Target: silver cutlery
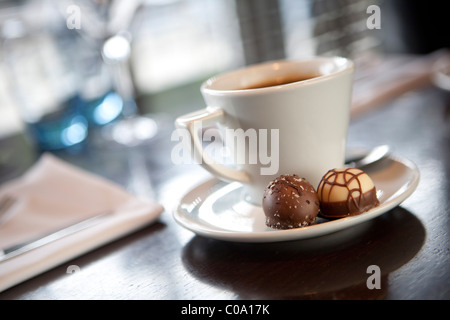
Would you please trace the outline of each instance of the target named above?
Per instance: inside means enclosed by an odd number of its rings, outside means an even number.
[[[98,224],[106,217],[112,214],[114,211],[107,211],[109,212],[102,213],[68,226],[66,227],[31,240],[20,243],[0,250],[0,262],[4,261],[30,251],[38,248],[55,241]]]
[[[353,157],[346,159],[345,163],[347,167],[362,168],[366,167],[379,161],[387,157],[390,153],[390,149],[388,145],[381,145],[374,148],[368,152],[368,153],[361,157]]]

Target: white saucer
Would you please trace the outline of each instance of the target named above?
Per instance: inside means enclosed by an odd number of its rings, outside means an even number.
[[[372,219],[384,213],[397,206],[412,194],[418,185],[420,177],[419,171],[415,164],[408,160],[400,157],[391,156],[365,169],[375,184],[380,205],[360,215],[333,220],[318,219],[315,224],[307,227],[285,230],[276,230],[269,228],[265,225],[265,216],[261,207],[253,205],[245,201],[240,183],[226,183],[214,178],[207,180],[194,188],[183,197],[173,214],[176,221],[182,226],[199,235],[220,240],[239,242],[272,242],[305,239],[330,234]]]

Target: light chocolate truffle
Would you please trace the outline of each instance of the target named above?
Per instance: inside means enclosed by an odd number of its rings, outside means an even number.
[[[356,168],[344,168],[340,169],[332,169],[325,174],[319,184],[317,191],[320,203],[320,214],[326,217],[341,217],[357,215],[367,211],[375,207],[379,204],[376,194],[376,189],[372,180],[364,171]]]
[[[317,194],[313,186],[305,179],[295,175],[283,175],[270,182],[264,193],[262,204],[266,219],[266,226],[277,229],[287,229],[303,227],[313,224],[317,217],[319,210],[319,202]]]

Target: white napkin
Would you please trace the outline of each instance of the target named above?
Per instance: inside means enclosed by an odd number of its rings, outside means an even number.
[[[155,202],[138,198],[114,183],[69,164],[49,154],[45,154],[23,176],[0,187],[0,198],[5,195],[13,196],[17,200],[8,213],[8,217],[0,226],[0,248],[5,248],[59,229],[96,215],[107,212],[113,212],[102,219],[100,223],[71,235],[10,259],[0,262],[0,292],[10,287],[48,270],[62,263],[128,234],[141,228],[156,220],[163,211],[163,207]]]

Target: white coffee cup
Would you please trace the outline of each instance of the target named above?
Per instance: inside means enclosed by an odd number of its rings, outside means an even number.
[[[194,156],[203,167],[217,177],[226,181],[237,181],[243,183],[246,197],[252,203],[260,205],[264,190],[270,181],[282,174],[296,174],[307,179],[316,188],[322,176],[330,169],[344,166],[346,142],[349,120],[354,67],[350,60],[340,57],[314,57],[308,59],[291,61],[287,60],[273,61],[247,67],[213,77],[202,84],[201,91],[207,107],[201,110],[179,117],[176,121],[177,128],[189,131],[191,144],[194,150]],[[235,166],[230,166],[210,157],[205,151],[198,130],[215,124],[222,133],[225,143],[237,161]],[[250,88],[269,80],[294,79],[298,76],[311,78],[284,84],[255,88]]]

